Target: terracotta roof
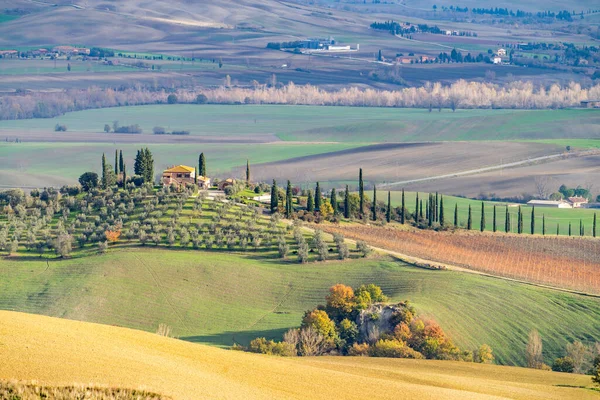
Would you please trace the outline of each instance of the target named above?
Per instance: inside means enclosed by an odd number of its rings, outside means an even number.
[[[586,198],[577,196],[575,197],[569,197],[568,200],[572,203],[587,203],[588,201]]]
[[[193,173],[195,172],[195,168],[183,165],[179,165],[168,169],[163,172],[166,173]]]
[[[197,179],[200,181],[209,181],[210,179],[210,178],[202,176],[198,176]]]

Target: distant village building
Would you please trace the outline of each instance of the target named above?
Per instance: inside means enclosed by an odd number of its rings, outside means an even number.
[[[575,197],[569,197],[568,200],[571,204],[573,208],[580,208],[585,205],[588,204],[588,199],[583,197],[577,196]]]
[[[493,64],[502,64],[502,58],[499,56],[495,56],[492,58]]]
[[[537,207],[562,208],[580,208],[588,204],[588,199],[581,197],[569,197],[568,200],[560,200],[556,201],[548,200],[531,200],[526,204]]]
[[[585,108],[600,108],[600,100],[585,100],[580,102],[581,106]]]
[[[10,58],[17,57],[19,56],[19,52],[16,50],[0,50],[0,56],[3,58]]]
[[[53,52],[58,54],[59,55],[89,55],[91,51],[89,48],[78,48],[71,46],[57,46],[52,49]]]
[[[531,200],[526,204],[537,207],[554,208],[572,208],[571,204],[563,200],[558,201],[546,200]]]
[[[163,172],[161,181],[164,186],[169,186],[174,184],[179,187],[184,187],[188,184],[197,184],[202,189],[208,189],[210,186],[210,178],[199,176],[196,180],[196,172],[195,168],[183,165],[179,165],[168,169]]]
[[[501,57],[503,57],[507,55],[507,53],[506,49],[502,48],[500,48],[498,49],[496,54]]]

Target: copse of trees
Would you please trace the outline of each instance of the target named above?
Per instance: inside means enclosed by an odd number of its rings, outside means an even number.
[[[473,361],[483,363],[492,363],[494,358],[492,350],[488,345],[483,345],[473,351],[461,351],[434,321],[420,318],[409,301],[391,305],[379,286],[373,284],[363,285],[355,289],[342,284],[338,284],[331,287],[326,298],[326,303],[306,312],[299,328],[290,329],[283,337],[283,341],[279,342],[259,338],[252,340],[247,348],[235,344],[234,349],[280,356],[314,356],[332,354],[359,356]]]
[[[154,162],[152,154],[147,147],[139,150],[138,151],[135,158],[134,169],[134,174],[141,176],[145,183],[153,183],[154,179]]]

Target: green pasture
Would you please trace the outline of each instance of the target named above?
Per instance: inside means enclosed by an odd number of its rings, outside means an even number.
[[[11,21],[18,18],[18,16],[14,15],[12,15],[0,14],[0,23]]]
[[[105,123],[112,124],[116,119],[122,125],[139,124],[146,134],[152,134],[153,126],[161,126],[168,129],[189,130],[192,135],[204,135],[208,136],[273,134],[286,141],[387,142],[501,140],[564,139],[588,139],[600,137],[600,111],[581,109],[551,110],[457,110],[453,112],[449,110],[406,109],[267,105],[155,105],[99,109],[74,112],[50,119],[0,121],[0,129],[8,131],[31,130],[52,132],[56,123],[66,124],[70,132],[102,132]]]
[[[0,180],[9,184],[27,185],[42,177],[50,180],[47,185],[57,184],[61,182],[74,182],[85,171],[101,172],[101,156],[105,153],[109,163],[114,164],[114,153],[116,149],[122,150],[129,173],[133,173],[134,158],[140,147],[148,147],[153,153],[155,164],[155,171],[158,175],[165,169],[176,164],[195,166],[198,161],[198,155],[202,152],[206,154],[208,172],[211,176],[232,174],[242,176],[245,172],[245,161],[250,160],[250,165],[353,148],[357,144],[325,143],[317,145],[288,143],[256,144],[123,144],[114,145],[109,143],[14,143],[0,142],[0,176],[5,178]],[[10,179],[16,179],[13,183]]]
[[[600,210],[592,209],[565,209],[536,207],[535,212],[535,230],[536,234],[542,234],[542,221],[545,217],[546,229],[546,235],[556,235],[558,225],[560,235],[568,235],[569,229],[571,223],[572,236],[579,236],[579,224],[581,219],[584,226],[585,236],[592,236],[592,230],[594,214],[598,214],[600,219]],[[482,201],[443,195],[445,223],[453,225],[455,205],[458,205],[459,226],[466,227],[468,218],[468,209],[470,204],[472,211],[472,227],[475,231],[480,229]],[[505,223],[506,203],[484,201],[484,206],[486,227],[487,231],[493,231],[493,209],[496,205],[497,221],[497,230],[504,233]],[[522,204],[523,220],[523,229],[526,234],[531,233],[531,219],[532,207]],[[509,214],[511,219],[511,231],[517,233],[517,225],[518,205],[514,203],[508,203]],[[416,204],[416,192],[405,192],[405,203],[409,213],[414,213]],[[401,191],[391,191],[392,205],[396,207],[401,206]],[[419,192],[419,197],[423,202],[423,212],[425,215],[425,205],[428,199],[428,193]],[[387,194],[384,190],[378,193],[378,199],[387,201]],[[600,226],[596,232],[600,236]]]
[[[561,355],[567,342],[575,340],[600,341],[600,300],[502,280],[455,272],[418,269],[389,259],[366,259],[297,265],[247,255],[194,251],[144,250],[112,251],[107,254],[79,259],[47,262],[33,257],[20,260],[0,259],[0,308],[155,331],[159,323],[167,323],[181,339],[223,346],[236,342],[245,343],[257,336],[280,338],[286,330],[299,324],[304,312],[323,302],[329,286],[339,283],[355,286],[365,283],[377,283],[395,301],[410,299],[420,312],[436,320],[462,348],[471,349],[482,343],[490,344],[500,364],[523,365],[525,361],[525,347],[529,330],[539,329],[543,340],[546,363]]]

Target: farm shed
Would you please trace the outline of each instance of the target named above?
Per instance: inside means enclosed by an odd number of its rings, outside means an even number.
[[[565,201],[561,201],[541,200],[531,200],[526,204],[537,207],[558,208],[572,208],[571,204]]]

